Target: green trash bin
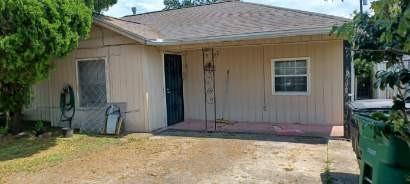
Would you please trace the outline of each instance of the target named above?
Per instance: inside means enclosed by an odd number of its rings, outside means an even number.
[[[359,140],[359,149],[362,156],[360,162],[360,184],[410,184],[410,147],[409,143],[399,138],[392,136],[386,137],[382,131],[385,125],[384,122],[375,120],[370,117],[366,114],[354,114],[353,117],[358,124],[360,133]]]

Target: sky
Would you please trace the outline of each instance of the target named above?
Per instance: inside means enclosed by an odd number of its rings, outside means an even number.
[[[295,9],[314,12],[322,13],[344,17],[351,18],[354,11],[359,9],[359,0],[340,0],[242,0],[244,1],[270,5]],[[103,13],[110,16],[119,17],[132,14],[131,7],[137,7],[137,13],[142,13],[160,10],[164,8],[163,0],[118,0],[118,2],[108,10]],[[368,5],[363,8],[367,11],[369,9],[369,5]]]

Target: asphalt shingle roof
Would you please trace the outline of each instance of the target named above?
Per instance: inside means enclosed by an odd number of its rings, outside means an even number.
[[[341,24],[349,20],[344,18],[316,13],[302,11],[276,7],[240,1],[225,2],[188,8],[154,12],[128,16],[118,19],[108,18],[113,24],[143,37],[149,40],[159,39],[164,40],[176,40],[181,41],[204,40],[212,38],[220,38],[268,33],[277,34],[283,33],[314,32],[318,34],[323,33],[328,33],[332,26]]]
[[[125,33],[133,34],[138,37],[142,39],[153,40],[164,37],[165,36],[161,35],[155,30],[153,28],[135,21],[124,21],[124,20],[112,17],[104,16],[95,16],[96,20],[101,24],[105,25],[111,28],[114,28],[121,29],[122,32],[127,32]]]

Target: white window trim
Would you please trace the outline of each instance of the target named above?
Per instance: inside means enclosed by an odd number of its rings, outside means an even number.
[[[277,96],[283,95],[281,96],[287,95],[292,96],[290,95],[301,96],[309,96],[310,94],[311,75],[310,70],[310,57],[299,57],[295,58],[282,58],[272,59],[271,62],[271,71],[272,77],[271,75],[272,81],[271,83],[272,87],[272,95],[279,95]],[[293,60],[306,60],[307,64],[307,91],[305,92],[276,92],[275,87],[275,63],[281,61],[291,61]],[[299,76],[297,75],[291,75],[294,76]],[[298,75],[301,76],[306,76],[304,75]]]
[[[80,106],[80,99],[79,95],[80,91],[79,76],[79,70],[78,68],[79,62],[88,61],[100,60],[104,60],[105,65],[106,85],[106,103],[108,104],[111,100],[110,88],[109,81],[109,66],[107,57],[95,57],[91,58],[79,58],[75,60],[76,70],[76,84],[77,88],[76,99],[78,105],[77,106],[80,110],[93,109],[95,109],[95,107],[84,107]]]

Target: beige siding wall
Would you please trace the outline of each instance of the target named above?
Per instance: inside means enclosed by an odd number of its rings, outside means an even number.
[[[45,120],[50,121],[51,117],[49,105],[50,101],[49,96],[49,82],[50,81],[47,80],[40,82],[33,88],[33,97],[32,102],[26,109],[25,115],[25,119],[36,120]]]
[[[215,47],[217,118],[222,118],[233,121],[290,123],[334,124],[341,125],[343,120],[343,45],[341,40],[329,40],[318,37],[301,37],[290,39],[280,39],[280,42],[249,46]],[[281,58],[294,58],[297,57],[310,57],[311,74],[310,95],[306,96],[300,96],[272,95],[272,85],[271,60]],[[204,119],[203,75],[202,64],[202,50],[193,50],[184,53],[184,87],[185,113],[186,119]]]
[[[103,58],[107,59],[107,67],[106,65],[108,84],[108,102],[113,103],[127,103],[126,111],[130,111],[126,116],[126,131],[148,131],[152,128],[148,125],[148,118],[154,116],[148,113],[147,107],[156,108],[145,96],[160,87],[153,85],[146,86],[144,82],[144,77],[152,77],[156,80],[161,80],[152,76],[157,74],[155,73],[145,75],[143,69],[151,66],[144,66],[147,62],[148,57],[158,65],[160,58],[159,51],[152,49],[146,49],[145,46],[137,44],[132,40],[96,26],[94,26],[89,38],[81,42],[79,48],[67,56],[55,61],[55,67],[47,80],[42,82],[34,88],[35,94],[34,100],[31,106],[27,109],[26,114],[28,119],[40,119],[52,121],[54,125],[58,125],[62,126],[60,122],[59,100],[61,90],[65,84],[70,84],[74,88],[76,95],[76,103],[78,107],[78,96],[76,69],[76,60],[90,58]],[[77,111],[74,125],[79,126],[82,124],[93,123],[86,120],[90,114],[77,107]],[[156,124],[154,128],[159,126],[159,120],[153,120]],[[102,112],[90,112],[93,113],[104,113]]]
[[[110,94],[112,103],[123,102],[127,102],[127,111],[131,111],[126,116],[126,129],[130,131],[146,131],[148,127],[146,120],[144,96],[143,80],[143,74],[142,70],[143,66],[144,49],[143,46],[121,46],[118,49],[120,53],[115,56],[111,55],[109,62],[109,68]]]
[[[149,126],[148,129],[150,131],[166,127],[166,97],[164,92],[165,87],[164,74],[164,69],[163,54],[158,48],[152,47],[145,47],[146,57],[144,60],[145,62],[143,71],[144,75],[146,90],[144,95],[146,101],[147,109],[147,121]]]
[[[59,99],[61,90],[65,84],[72,84],[76,93],[76,105],[78,102],[76,68],[76,60],[87,58],[107,58],[108,101],[112,103],[127,103],[126,130],[131,131],[151,131],[166,126],[166,96],[164,92],[164,75],[163,50],[183,53],[183,70],[185,113],[185,119],[204,119],[204,111],[202,52],[200,48],[214,47],[216,62],[216,85],[217,117],[233,121],[332,124],[342,124],[343,116],[343,55],[342,41],[325,36],[318,36],[283,38],[263,40],[223,43],[217,43],[210,45],[193,45],[159,48],[140,45],[129,39],[102,28],[95,26],[88,39],[81,42],[79,48],[64,58],[56,60],[54,69],[47,80],[41,82],[34,87],[35,97],[33,102],[26,112],[27,119],[36,119],[50,120],[56,125],[60,125]],[[271,60],[279,58],[293,58],[295,57],[310,57],[311,71],[311,93],[307,96],[276,96],[272,94]],[[79,111],[74,124],[82,124],[86,123],[87,114]]]

